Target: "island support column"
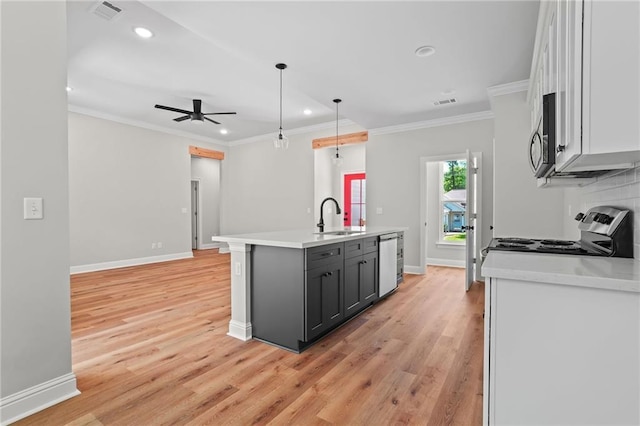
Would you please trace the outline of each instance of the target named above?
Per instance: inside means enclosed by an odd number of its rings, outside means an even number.
[[[252,339],[251,310],[251,295],[250,291],[251,277],[250,261],[251,251],[251,245],[242,243],[228,243],[231,255],[231,317],[229,324],[229,330],[227,334],[232,337],[245,341]]]

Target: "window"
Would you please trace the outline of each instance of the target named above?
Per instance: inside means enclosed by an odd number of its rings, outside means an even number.
[[[440,241],[453,244],[465,244],[466,236],[465,230],[466,196],[466,185],[467,167],[466,160],[451,160],[440,162],[440,204],[442,211],[440,227],[441,232],[440,237]]]

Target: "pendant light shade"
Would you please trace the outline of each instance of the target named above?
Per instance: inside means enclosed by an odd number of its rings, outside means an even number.
[[[288,148],[289,142],[288,138],[283,135],[282,128],[282,74],[283,70],[287,68],[287,65],[283,63],[279,63],[274,66],[280,71],[280,102],[279,107],[280,111],[279,120],[279,132],[275,137],[273,142],[276,149],[282,149],[284,150]]]
[[[336,105],[336,152],[334,157],[332,161],[334,165],[338,167],[342,165],[344,159],[340,156],[339,151],[339,141],[338,120],[338,111],[339,103],[343,100],[339,99],[334,99],[333,101]]]

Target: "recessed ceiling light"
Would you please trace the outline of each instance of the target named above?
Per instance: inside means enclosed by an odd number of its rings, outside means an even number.
[[[139,36],[143,38],[149,38],[153,37],[153,33],[148,29],[143,27],[135,27],[134,30],[135,33]]]
[[[221,129],[220,132],[222,134],[228,134],[228,130],[226,129]]]
[[[421,46],[415,50],[415,55],[419,57],[425,57],[433,55],[435,52],[435,48],[431,46]]]
[[[66,86],[66,90],[67,92],[71,92],[73,89],[72,87],[68,86]]]
[[[311,115],[312,113],[313,112],[309,109],[306,109],[303,111],[304,115]]]

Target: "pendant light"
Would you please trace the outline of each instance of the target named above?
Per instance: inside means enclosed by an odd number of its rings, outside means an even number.
[[[274,66],[280,71],[280,122],[279,131],[278,135],[274,139],[274,147],[277,149],[282,149],[284,150],[288,148],[289,142],[288,138],[282,134],[282,71],[287,68],[287,65],[283,63],[279,63]]]
[[[340,156],[339,151],[339,142],[338,121],[338,109],[339,103],[343,100],[339,99],[334,99],[333,101],[336,105],[336,151],[335,156],[332,161],[335,166],[341,166],[343,162],[343,158]]]

